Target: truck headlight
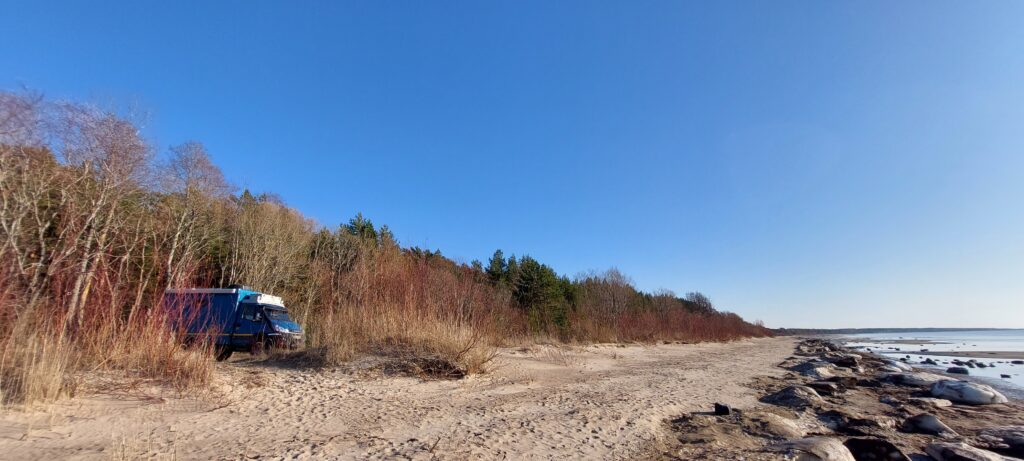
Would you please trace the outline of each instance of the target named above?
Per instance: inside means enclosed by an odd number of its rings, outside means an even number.
[[[289,331],[288,329],[277,325],[273,325],[274,330],[279,333],[289,333]]]

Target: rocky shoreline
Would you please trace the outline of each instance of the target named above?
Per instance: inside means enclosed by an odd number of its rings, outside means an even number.
[[[712,411],[687,414],[666,422],[673,437],[661,450],[662,456],[671,459],[821,460],[830,461],[893,460],[984,461],[1024,459],[1024,402],[1008,399],[990,386],[914,369],[905,363],[861,351],[851,350],[821,339],[805,339],[797,345],[795,354],[778,365],[788,371],[783,377],[759,379],[751,385],[763,392],[760,406],[737,410],[721,403]]]

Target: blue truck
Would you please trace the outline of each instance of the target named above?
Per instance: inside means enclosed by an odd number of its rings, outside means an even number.
[[[184,331],[186,344],[201,341],[212,341],[218,362],[227,359],[235,350],[256,353],[272,348],[299,348],[303,346],[303,330],[290,316],[281,298],[253,290],[247,287],[205,288],[170,289],[165,292],[164,306],[175,313],[175,324]]]

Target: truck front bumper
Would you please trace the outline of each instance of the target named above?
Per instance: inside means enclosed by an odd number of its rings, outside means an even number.
[[[300,333],[287,333],[283,334],[276,334],[269,336],[275,348],[290,349],[300,349],[304,347],[304,336]]]

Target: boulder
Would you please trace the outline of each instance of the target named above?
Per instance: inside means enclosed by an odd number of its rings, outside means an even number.
[[[910,461],[910,458],[894,445],[890,442],[882,439],[874,438],[850,438],[844,444],[856,460],[880,460],[903,461]]]
[[[847,389],[856,387],[860,384],[857,378],[848,376],[837,376],[826,379],[827,382],[835,383],[840,386],[841,389]]]
[[[894,360],[885,360],[886,364],[900,369],[900,370],[909,372],[913,371],[912,367],[900,361]]]
[[[927,358],[929,359],[925,359],[922,363],[924,364],[931,365],[938,365],[938,363],[932,359],[931,358]]]
[[[814,378],[819,380],[828,378],[834,376],[835,366],[830,363],[817,360],[810,360],[794,366],[789,369],[802,375]]]
[[[945,438],[955,437],[959,435],[951,428],[945,424],[937,416],[927,413],[922,413],[907,419],[903,424],[901,428],[905,432],[935,435]]]
[[[970,371],[966,368],[962,367],[951,367],[946,370],[947,373],[968,375]]]
[[[928,397],[912,397],[907,400],[910,404],[911,403],[917,404],[923,406],[929,406],[939,408],[947,408],[952,406],[954,404],[950,401],[945,399],[940,399]]]
[[[986,443],[987,447],[992,450],[1003,454],[1020,458],[1024,458],[1024,426],[1001,426],[982,429],[979,433],[978,439]]]
[[[877,369],[881,372],[890,373],[898,373],[902,371],[901,369],[891,365],[884,365],[880,367]]]
[[[1011,375],[1007,374],[1001,374],[1000,377],[1006,379],[1010,379],[1011,377]]]
[[[779,445],[778,448],[803,455],[797,459],[812,461],[856,461],[856,459],[847,447],[837,439],[822,437],[812,437],[786,442]]]
[[[727,416],[732,414],[732,408],[727,405],[720,403],[714,403],[714,414],[718,416]]]
[[[937,461],[1013,461],[1012,458],[1006,457],[996,453],[969,446],[963,443],[935,443],[927,446],[925,452]]]
[[[1007,398],[989,386],[982,384],[965,381],[944,380],[934,383],[931,387],[931,395],[934,397],[947,399],[957,403],[972,405],[977,405],[998,404],[1008,402]]]
[[[843,391],[842,387],[838,383],[829,381],[816,381],[807,383],[807,387],[809,387],[813,389],[820,394],[827,395],[835,395]]]
[[[864,415],[847,410],[837,409],[823,412],[818,415],[818,419],[827,427],[832,430],[839,433],[858,436],[871,435],[877,436],[888,433],[894,429],[896,425],[896,421],[888,416]]]
[[[789,386],[773,394],[766,396],[761,400],[767,403],[788,407],[802,408],[812,406],[823,401],[822,397],[812,388],[805,386]]]
[[[743,414],[743,426],[748,432],[768,437],[782,439],[792,439],[805,437],[806,433],[795,421],[770,412],[761,411]]]
[[[989,366],[984,363],[979,362],[975,364],[977,365],[976,366],[980,368],[986,368]]]
[[[860,363],[860,357],[855,355],[850,354],[836,359],[832,360],[832,363],[836,366],[846,368],[855,368],[859,367]]]
[[[885,375],[885,379],[895,384],[907,386],[925,387],[933,385],[935,383],[949,378],[945,376],[932,373],[918,372],[912,372],[910,373],[898,373]]]
[[[1024,360],[1013,360],[1010,362],[1014,365],[1024,365]]]

